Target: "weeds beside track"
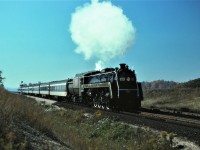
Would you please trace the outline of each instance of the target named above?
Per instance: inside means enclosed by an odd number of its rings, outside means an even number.
[[[118,119],[114,117],[106,117],[102,111],[96,111],[88,116],[86,110],[80,110],[62,109],[58,110],[46,111],[47,108],[40,105],[31,99],[26,97],[10,93],[0,88],[0,132],[0,149],[30,149],[31,144],[25,136],[17,135],[19,134],[12,129],[16,126],[16,120],[18,125],[22,124],[26,124],[36,129],[42,133],[63,144],[63,145],[67,145],[72,149],[140,149],[160,149],[164,150],[173,149],[172,140],[168,140],[174,138],[169,138],[171,134],[165,132],[157,133],[152,132],[151,130],[138,127],[133,128],[127,124],[118,121]],[[50,146],[47,148],[52,149]]]

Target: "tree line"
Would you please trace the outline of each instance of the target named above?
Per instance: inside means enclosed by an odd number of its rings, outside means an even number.
[[[6,78],[2,77],[2,71],[0,69],[0,87],[4,87],[3,80]]]

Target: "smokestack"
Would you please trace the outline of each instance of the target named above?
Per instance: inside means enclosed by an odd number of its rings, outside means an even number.
[[[120,65],[120,69],[125,69],[126,65],[125,63],[121,63]]]

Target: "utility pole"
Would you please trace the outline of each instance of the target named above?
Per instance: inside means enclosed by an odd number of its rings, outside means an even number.
[[[3,80],[6,78],[2,77],[2,71],[0,71],[0,87],[4,87],[3,82]]]

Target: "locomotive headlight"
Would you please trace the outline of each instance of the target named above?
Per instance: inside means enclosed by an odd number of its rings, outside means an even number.
[[[130,77],[127,77],[127,81],[130,81]]]

